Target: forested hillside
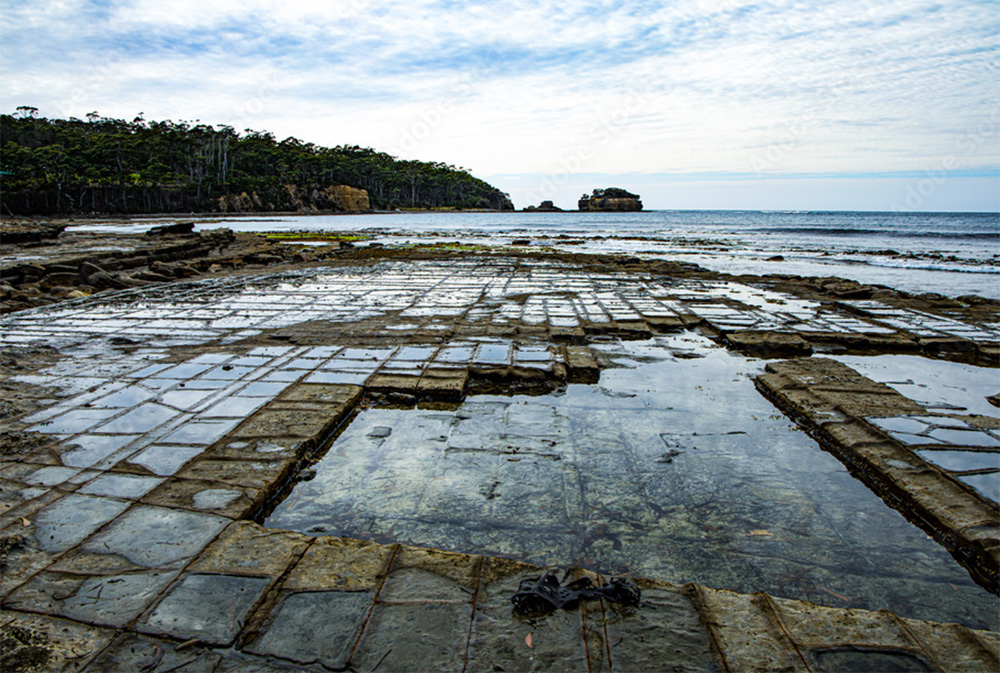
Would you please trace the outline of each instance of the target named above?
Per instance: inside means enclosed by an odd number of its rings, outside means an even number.
[[[168,121],[120,120],[89,114],[86,120],[37,118],[32,108],[19,108],[16,115],[0,115],[0,207],[5,215],[97,213],[342,210],[344,201],[332,187],[342,185],[367,190],[371,206],[378,209],[442,207],[512,209],[508,195],[465,171],[443,163],[399,160],[382,152],[356,146],[322,147],[293,138],[278,141],[271,133],[246,130],[241,134],[231,127]]]

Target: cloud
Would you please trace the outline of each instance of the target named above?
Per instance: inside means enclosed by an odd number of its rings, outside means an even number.
[[[191,119],[273,131],[318,143],[371,145],[399,155],[465,165],[480,174],[536,173],[539,180],[578,164],[578,170],[606,174],[756,173],[763,176],[932,170],[950,156],[965,170],[997,167],[997,29],[1000,7],[991,1],[872,0],[678,0],[672,3],[610,0],[511,0],[507,2],[436,0],[213,1],[177,0],[4,0],[0,55],[5,78],[0,108],[35,105],[47,116],[82,116],[94,109],[110,116]]]

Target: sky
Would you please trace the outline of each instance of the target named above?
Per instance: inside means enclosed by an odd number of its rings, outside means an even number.
[[[257,130],[323,145],[366,145],[396,156],[458,165],[511,194],[517,208],[549,199],[567,209],[593,188],[615,186],[641,193],[646,209],[941,210],[1000,211],[1000,3],[992,0],[676,0],[669,2],[597,0],[295,0],[0,0],[0,110],[9,114],[22,104],[37,107],[41,117],[83,117],[94,111],[106,117],[187,120]]]

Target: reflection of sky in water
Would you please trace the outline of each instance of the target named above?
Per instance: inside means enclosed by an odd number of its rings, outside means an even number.
[[[991,498],[995,501],[1000,501],[1000,473],[995,473],[972,475],[964,475],[957,477],[963,482],[971,486],[981,493]]]
[[[316,479],[299,484],[268,520],[268,526],[515,556],[540,564],[580,564],[606,572],[627,572],[675,582],[690,581],[747,592],[760,590],[828,605],[891,609],[903,615],[997,627],[997,599],[975,585],[949,554],[849,475],[840,463],[797,430],[758,393],[748,377],[763,366],[714,347],[699,337],[683,336],[638,343],[608,343],[604,348],[627,367],[605,371],[598,386],[571,385],[563,392],[537,397],[474,396],[456,410],[371,410],[360,413],[317,466]]]
[[[937,410],[966,414],[976,414],[1000,418],[1000,409],[991,405],[985,398],[1000,392],[1000,372],[994,369],[907,355],[882,355],[878,356],[831,356],[869,378],[889,385],[905,396]]]

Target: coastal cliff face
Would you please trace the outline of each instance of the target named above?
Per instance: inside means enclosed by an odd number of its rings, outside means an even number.
[[[514,207],[513,203],[507,194],[496,189],[494,192],[485,197],[481,197],[478,207],[492,210],[509,211],[513,211]]]
[[[363,212],[372,210],[367,190],[355,188],[344,185],[329,186],[324,190],[313,189],[311,195],[311,204],[328,204],[328,208],[319,207],[321,209],[330,209],[345,212]]]
[[[641,211],[643,207],[640,196],[619,188],[608,188],[604,189],[595,189],[591,195],[584,194],[578,202],[579,211],[608,211],[612,212],[635,211]]]
[[[284,185],[285,198],[279,203],[265,203],[256,192],[224,195],[217,200],[217,210],[221,212],[243,212],[280,211],[313,212],[325,211],[346,212],[367,212],[371,210],[369,196],[366,190],[343,185],[333,185],[322,187],[315,185],[300,187],[294,184]]]

